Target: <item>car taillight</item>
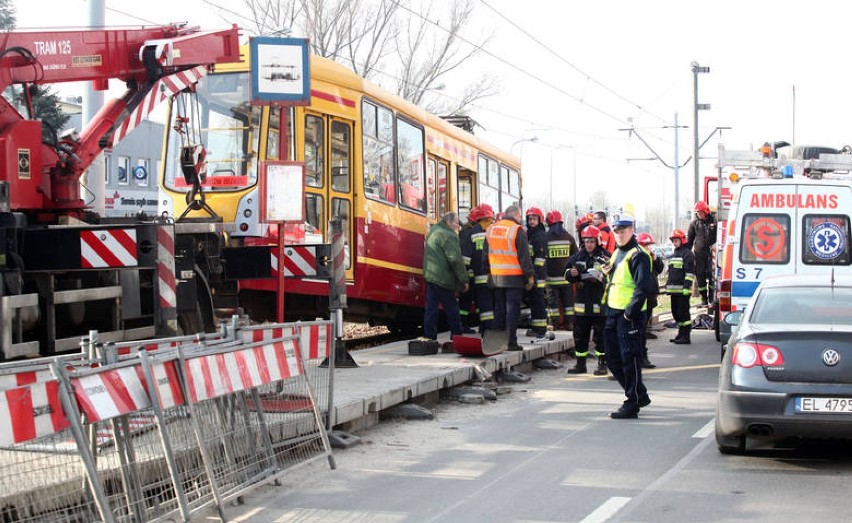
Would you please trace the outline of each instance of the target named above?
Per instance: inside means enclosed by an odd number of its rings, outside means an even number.
[[[731,280],[727,279],[722,279],[719,283],[719,289],[717,293],[720,312],[731,312]]]
[[[732,364],[738,366],[745,368],[756,366],[773,367],[782,366],[784,362],[783,354],[777,347],[765,344],[744,342],[738,342],[733,346]]]

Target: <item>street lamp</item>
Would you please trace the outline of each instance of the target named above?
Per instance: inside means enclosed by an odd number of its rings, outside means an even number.
[[[510,154],[514,154],[513,150],[515,146],[524,142],[530,142],[537,143],[539,139],[538,136],[534,136],[530,138],[526,138],[518,140],[512,143],[510,147]]]
[[[705,66],[700,66],[697,62],[693,61],[691,65],[694,78],[694,158],[694,170],[695,174],[694,187],[694,201],[698,201],[699,197],[699,162],[699,150],[698,119],[698,110],[710,110],[711,104],[698,104],[698,73],[710,73],[710,68]]]

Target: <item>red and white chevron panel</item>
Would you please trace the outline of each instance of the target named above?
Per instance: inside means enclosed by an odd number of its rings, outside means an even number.
[[[71,379],[72,384],[78,404],[87,417],[89,422],[106,420],[120,415],[124,415],[150,407],[150,400],[146,391],[143,372],[140,365],[112,369],[106,369],[97,373]]]
[[[202,356],[185,360],[184,369],[190,401],[196,403],[217,397],[297,376],[302,374],[303,370],[294,340],[286,340],[238,350],[226,353]]]
[[[170,226],[161,226],[157,228],[157,236],[158,248],[157,265],[159,284],[160,309],[172,309],[177,307],[176,289],[174,228]]]
[[[300,347],[307,359],[311,360],[329,357],[332,353],[333,340],[332,329],[332,324],[330,323],[301,325],[297,324],[294,327],[294,334],[299,334]]]
[[[178,376],[178,367],[176,361],[168,361],[163,363],[153,364],[151,368],[161,409],[168,409],[185,403]]]
[[[0,390],[15,388],[25,386],[30,384],[48,381],[54,377],[49,369],[45,368],[45,369],[30,371],[19,372],[11,374],[0,375]]]
[[[0,392],[0,445],[5,446],[23,442],[55,433],[67,428],[70,424],[61,406],[59,396],[58,381],[50,380]]]
[[[290,335],[298,335],[300,339],[300,349],[308,359],[326,358],[332,354],[333,346],[332,322],[324,322],[317,324],[308,323],[304,324],[297,323],[288,324],[287,328],[278,327],[243,329],[239,331],[243,341],[250,342],[256,342],[276,339]]]
[[[137,243],[136,230],[132,228],[119,229],[85,230],[80,232],[81,268],[109,268],[134,267],[138,265],[137,252]]]
[[[128,116],[114,132],[112,146],[114,147],[143,121],[144,121],[158,104],[185,89],[197,83],[207,72],[205,65],[196,67],[161,78],[153,87],[143,100]]]
[[[291,246],[284,248],[284,277],[309,277],[317,275],[316,246]],[[278,271],[278,259],[276,249],[271,250],[271,259],[272,275],[277,277]]]

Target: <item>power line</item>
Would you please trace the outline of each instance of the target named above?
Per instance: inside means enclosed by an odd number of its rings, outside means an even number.
[[[670,123],[666,119],[651,112],[642,106],[630,100],[601,82],[597,80],[574,64],[570,62],[547,45],[492,6],[485,0],[480,0],[480,2],[513,27],[523,34],[561,61],[593,83],[599,86],[611,94],[642,112],[647,114],[657,119],[666,124]]]
[[[552,83],[498,56],[486,49],[480,44],[476,44],[467,39],[462,36],[447,29],[438,23],[402,4],[397,0],[389,0],[399,7],[446,32],[471,46],[475,49],[512,68],[550,88],[603,115],[622,124],[629,122],[612,114],[603,109],[593,105]]]

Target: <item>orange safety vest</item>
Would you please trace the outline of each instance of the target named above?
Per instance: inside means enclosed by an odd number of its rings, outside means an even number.
[[[491,274],[495,276],[522,276],[523,272],[520,263],[515,241],[522,226],[513,221],[503,219],[490,226],[486,233],[486,239],[488,243],[488,256]]]

